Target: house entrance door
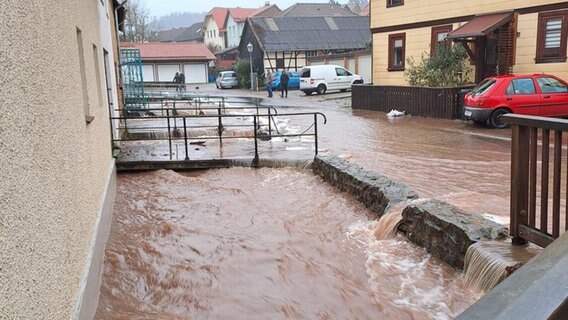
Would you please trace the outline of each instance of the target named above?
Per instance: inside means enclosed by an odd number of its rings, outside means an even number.
[[[491,76],[507,74],[511,73],[514,62],[515,32],[513,23],[509,22],[484,37],[478,37],[475,42],[476,44],[476,82],[478,83],[484,79]]]

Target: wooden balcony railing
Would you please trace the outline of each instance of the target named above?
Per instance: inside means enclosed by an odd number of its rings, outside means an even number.
[[[513,240],[513,244],[522,245],[529,241],[543,247],[548,245],[562,233],[567,230],[568,222],[568,207],[566,203],[568,196],[568,163],[565,150],[568,143],[567,136],[562,134],[568,130],[568,120],[530,116],[514,115],[510,114],[502,117],[503,121],[512,125],[511,180],[510,227]]]

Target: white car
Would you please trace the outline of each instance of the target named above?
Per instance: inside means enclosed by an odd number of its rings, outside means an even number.
[[[239,86],[239,81],[237,75],[234,71],[224,71],[220,72],[216,80],[216,84],[217,88],[223,89],[226,88],[238,88]]]
[[[349,71],[342,67],[335,65],[317,65],[315,66],[308,66],[301,70],[300,75],[300,90],[304,92],[307,95],[311,95],[314,91],[321,95],[330,90],[339,90],[343,92],[351,88],[352,84],[363,84],[364,82],[362,77]]]

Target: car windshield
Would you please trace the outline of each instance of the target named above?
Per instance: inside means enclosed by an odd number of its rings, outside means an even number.
[[[496,80],[494,79],[485,79],[474,88],[471,92],[472,96],[478,95],[482,95],[485,93],[496,84]]]

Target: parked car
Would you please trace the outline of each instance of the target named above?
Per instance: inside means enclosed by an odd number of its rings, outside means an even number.
[[[307,95],[311,95],[314,91],[319,94],[323,94],[329,90],[336,90],[345,91],[351,88],[352,84],[362,84],[364,81],[362,77],[347,70],[342,67],[334,65],[318,65],[316,66],[308,66],[301,70],[300,77],[300,89]]]
[[[568,116],[568,83],[552,75],[544,74],[535,74],[531,75],[507,75],[491,77],[484,80],[464,97],[464,115],[466,119],[471,119],[477,124],[487,124],[495,128],[503,128],[508,125],[498,120],[503,114],[510,113],[540,116],[563,117]]]
[[[239,80],[237,75],[236,72],[232,71],[224,71],[220,72],[216,80],[216,87],[221,89],[228,88],[238,88],[239,86]]]
[[[300,73],[298,72],[291,71],[287,71],[289,78],[288,89],[291,90],[296,90],[300,88]],[[282,72],[278,71],[273,74],[272,90],[280,90],[280,80]]]

